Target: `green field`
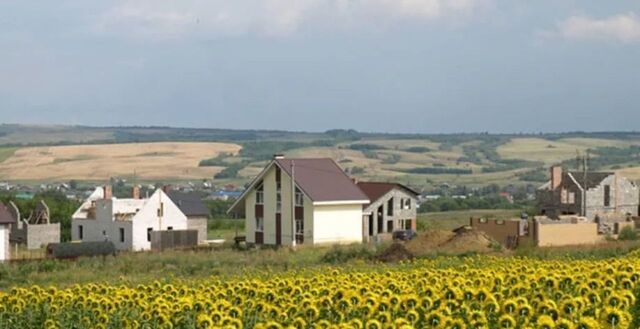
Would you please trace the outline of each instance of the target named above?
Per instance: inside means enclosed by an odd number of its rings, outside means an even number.
[[[217,184],[245,184],[258,174],[274,153],[282,153],[290,157],[331,157],[351,175],[363,180],[392,181],[404,183],[419,188],[437,186],[444,183],[456,186],[476,187],[489,185],[528,184],[539,185],[547,179],[547,166],[561,162],[568,169],[576,168],[575,158],[578,152],[583,154],[589,150],[593,159],[606,159],[617,150],[627,150],[640,146],[640,133],[582,133],[517,135],[467,134],[400,134],[362,133],[351,130],[333,130],[322,133],[246,130],[198,129],[155,127],[118,127],[112,128],[0,125],[0,153],[0,163],[10,158],[15,165],[14,153],[24,146],[44,146],[96,144],[98,148],[107,143],[122,145],[151,142],[218,142],[241,147],[239,152],[224,152],[212,158],[216,152],[198,151],[189,165],[173,169],[169,163],[153,180],[165,178],[169,180],[214,177]],[[48,172],[56,172],[55,177],[49,177],[47,181],[60,181],[73,178],[74,169],[68,174],[63,170],[48,171],[40,161],[32,161],[4,173],[16,172],[19,177],[4,179],[25,182],[41,182]],[[626,158],[619,157],[601,164],[594,170],[619,170],[625,175],[635,180],[640,179],[640,154]],[[147,163],[151,157],[180,158],[169,150],[148,150],[128,155]],[[81,165],[88,163],[90,154],[79,153],[58,159],[58,164]],[[65,153],[55,148],[50,148],[51,154]],[[30,172],[40,172],[39,177],[28,177]],[[133,163],[135,159],[130,159],[125,163]],[[115,176],[121,172],[114,169]]]

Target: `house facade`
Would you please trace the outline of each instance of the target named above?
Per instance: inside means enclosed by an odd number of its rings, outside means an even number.
[[[363,231],[363,241],[375,241],[392,239],[392,232],[402,230],[412,230],[416,231],[417,221],[417,198],[419,194],[411,189],[403,185],[394,183],[370,182],[358,182],[357,185],[372,202],[364,206]]]
[[[245,230],[247,243],[261,245],[292,245],[294,240],[297,244],[309,245],[358,243],[363,241],[362,231],[363,205],[368,204],[370,200],[365,195],[333,160],[328,158],[308,159],[286,159],[281,156],[276,156],[253,181],[245,191],[236,201],[228,211],[245,217]]]
[[[139,190],[134,189],[132,199],[120,199],[113,197],[111,187],[107,186],[97,188],[75,213],[72,218],[72,241],[112,241],[118,250],[125,250],[142,251],[151,249],[151,232],[155,231],[178,230],[187,230],[187,218],[173,202],[165,192],[160,189],[156,190],[149,198],[143,199],[139,198]]]
[[[539,188],[536,194],[541,214],[555,219],[563,215],[581,215],[590,219],[599,218],[603,219],[638,215],[640,200],[640,193],[637,185],[619,174],[610,172],[589,172],[585,174],[578,172],[564,172],[560,166],[551,167],[551,180]]]

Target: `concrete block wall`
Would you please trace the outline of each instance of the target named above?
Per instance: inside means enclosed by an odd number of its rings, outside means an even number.
[[[208,218],[191,218],[187,220],[187,230],[193,230],[197,231],[197,239],[199,245],[208,239]]]
[[[39,249],[45,246],[50,243],[59,243],[61,238],[60,237],[60,223],[49,224],[25,225],[26,237],[27,241],[27,249]]]

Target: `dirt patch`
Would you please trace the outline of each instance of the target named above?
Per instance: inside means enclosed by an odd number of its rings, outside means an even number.
[[[406,249],[414,255],[418,256],[439,253],[445,253],[449,254],[453,253],[476,252],[481,253],[492,252],[495,250],[491,247],[497,243],[483,232],[466,227],[460,229],[455,232],[442,230],[434,230],[421,233],[414,239],[406,244]]]
[[[415,257],[413,253],[408,250],[403,244],[399,243],[394,243],[384,250],[382,253],[375,257],[376,260],[387,263],[396,262],[413,259]]]
[[[493,251],[492,246],[495,242],[483,232],[468,228],[470,229],[461,229],[451,238],[438,247],[444,251],[453,252],[489,252]]]

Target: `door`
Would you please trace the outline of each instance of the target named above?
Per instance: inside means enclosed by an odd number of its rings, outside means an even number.
[[[371,215],[369,216],[368,217],[368,232],[369,236],[373,236],[374,234],[374,223],[373,216]]]
[[[279,214],[276,214],[276,245],[282,245],[282,225],[281,214],[277,213]]]

